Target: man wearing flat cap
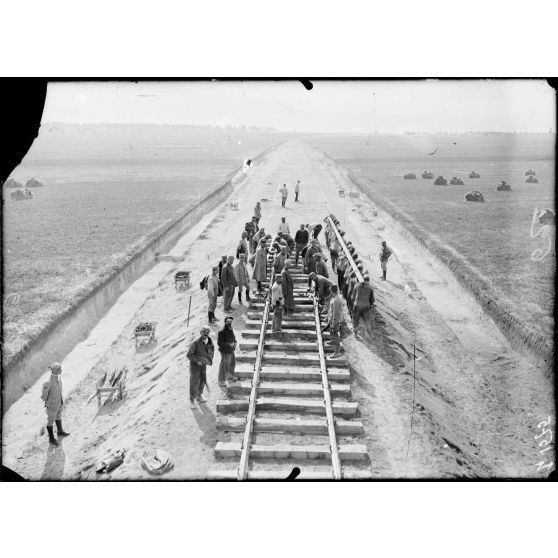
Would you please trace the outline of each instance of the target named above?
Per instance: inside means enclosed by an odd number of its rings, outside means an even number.
[[[42,398],[44,402],[47,416],[47,430],[49,438],[49,443],[53,445],[59,445],[58,440],[54,437],[53,426],[56,422],[58,437],[64,437],[70,435],[63,430],[62,421],[63,397],[62,384],[60,376],[62,371],[60,363],[56,362],[49,367],[51,374],[49,381],[44,383],[42,389]]]
[[[190,400],[191,406],[195,408],[195,400],[203,404],[207,400],[202,396],[204,388],[207,384],[206,375],[206,366],[211,366],[214,354],[214,346],[209,334],[211,328],[203,326],[201,329],[199,338],[193,342],[188,351],[187,356],[190,362]]]

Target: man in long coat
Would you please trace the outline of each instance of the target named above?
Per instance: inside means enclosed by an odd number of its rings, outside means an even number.
[[[57,361],[49,367],[51,374],[49,381],[42,385],[42,398],[45,404],[45,408],[47,416],[47,430],[50,444],[55,446],[60,444],[54,436],[53,427],[56,422],[58,437],[64,437],[70,435],[63,430],[62,421],[62,413],[64,401],[63,396],[62,383],[60,378],[62,370],[61,366]]]
[[[221,387],[224,387],[226,381],[231,382],[237,381],[237,379],[234,375],[235,367],[235,354],[234,352],[237,346],[236,339],[232,326],[233,317],[227,316],[225,319],[225,324],[223,329],[218,334],[218,338],[217,342],[219,350],[221,354],[221,359],[218,376],[218,382]]]
[[[261,227],[259,231],[254,235],[250,244],[251,253],[255,253],[258,247],[261,240],[266,237],[265,228]]]
[[[316,253],[313,256],[315,260],[314,270],[317,275],[321,275],[325,277],[329,277],[326,265],[322,258],[322,254],[320,252]]]
[[[191,406],[195,408],[195,400],[202,403],[207,401],[203,396],[204,385],[207,385],[206,372],[206,367],[212,365],[214,353],[214,344],[209,336],[210,330],[208,327],[202,327],[199,338],[192,343],[187,353],[187,357],[190,362],[190,400]]]
[[[284,267],[281,273],[282,281],[282,288],[284,301],[285,315],[293,314],[295,312],[294,289],[293,280],[289,270],[292,261],[288,258],[285,262]]]
[[[248,245],[246,240],[247,238],[247,233],[243,230],[241,237],[237,246],[236,255],[237,260],[239,258],[241,254],[248,256]]]
[[[274,259],[273,264],[274,269],[276,274],[280,274],[288,257],[287,252],[285,247],[282,247],[280,252],[277,253]]]
[[[223,286],[224,292],[224,311],[232,312],[232,298],[233,298],[235,289],[237,285],[233,267],[234,261],[234,256],[229,256],[227,264],[223,266],[221,274],[221,281]]]
[[[217,265],[212,268],[212,273],[207,282],[208,306],[208,318],[210,325],[218,321],[214,313],[216,308],[217,303],[217,299],[219,287],[219,282],[218,275],[219,269]]]
[[[244,287],[246,294],[246,300],[250,303],[250,277],[245,258],[244,254],[241,254],[239,261],[234,268],[234,273],[238,288],[238,300],[241,305],[242,303],[242,291]]]
[[[261,218],[261,204],[258,200],[254,209],[254,217],[256,217],[256,224],[259,225],[259,222]]]
[[[253,278],[257,283],[258,292],[262,290],[262,286],[261,283],[267,281],[267,248],[264,240],[262,239],[259,246],[256,251],[254,258]]]

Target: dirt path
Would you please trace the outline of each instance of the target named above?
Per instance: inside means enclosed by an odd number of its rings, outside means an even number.
[[[261,224],[274,233],[281,216],[285,215],[293,233],[300,223],[318,223],[330,212],[336,213],[361,256],[366,256],[373,280],[379,273],[377,256],[380,240],[385,238],[394,250],[387,283],[374,282],[378,299],[371,327],[344,341],[351,367],[353,395],[357,398],[366,430],[372,471],[377,477],[504,476],[538,476],[535,465],[540,459],[534,436],[540,421],[554,415],[550,384],[513,352],[493,325],[482,318],[474,302],[464,295],[447,274],[433,266],[427,254],[407,240],[390,221],[363,198],[338,198],[338,186],[351,187],[345,173],[321,152],[300,142],[288,142],[278,147],[254,168],[232,197],[240,201],[238,213],[225,204],[206,222],[179,242],[173,253],[185,255],[185,265],[165,263],[157,285],[151,288],[140,304],[129,304],[129,315],[120,321],[121,332],[74,383],[76,387],[67,400],[64,422],[72,433],[59,448],[49,449],[45,436],[37,434],[44,420],[39,399],[27,403],[24,433],[8,437],[4,452],[18,473],[27,478],[72,479],[136,479],[151,478],[139,465],[144,450],[161,446],[172,454],[176,467],[163,478],[203,478],[215,465],[213,449],[217,440],[215,403],[221,396],[217,386],[218,354],[208,372],[208,403],[193,410],[188,405],[188,369],[185,353],[207,318],[206,294],[197,284],[223,254],[233,254],[244,223],[250,218],[256,201],[263,199]],[[103,369],[110,369],[124,362],[129,368],[128,395],[123,401],[97,408],[96,402],[86,403]],[[158,344],[154,348],[135,352],[132,335],[136,322],[157,320]],[[99,477],[93,472],[96,461],[108,450],[122,447],[129,451],[124,463],[111,474]],[[192,270],[192,287],[185,293],[175,293],[172,278],[178,267]],[[413,386],[412,344],[415,338],[419,360],[416,366],[416,404],[409,447]],[[278,184],[287,181],[291,191],[285,210],[275,196]],[[236,331],[243,329],[246,306],[234,309]],[[292,187],[298,178],[302,183],[301,201],[295,204]],[[22,417],[12,413],[6,426],[9,433]],[[190,294],[192,298],[190,326],[185,325]],[[404,294],[404,284],[412,285],[412,299]],[[71,360],[78,363],[81,349],[77,347]],[[212,327],[214,340],[222,324]],[[223,317],[221,298],[216,313]]]

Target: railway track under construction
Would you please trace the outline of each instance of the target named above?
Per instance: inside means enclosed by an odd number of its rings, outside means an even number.
[[[318,299],[308,293],[308,277],[299,265],[290,268],[294,286],[295,313],[283,318],[281,333],[273,333],[270,289],[274,276],[271,265],[274,253],[268,255],[268,283],[264,283],[266,297],[251,301],[247,314],[246,327],[241,333],[235,373],[239,380],[227,388],[227,398],[217,402],[219,440],[214,448],[219,467],[210,474],[211,479],[243,480],[285,479],[298,467],[300,479],[354,479],[371,477],[369,456],[363,439],[364,429],[358,418],[358,403],[352,400],[349,364],[344,354],[338,358],[329,358],[335,349],[328,345],[329,333],[321,331]]]

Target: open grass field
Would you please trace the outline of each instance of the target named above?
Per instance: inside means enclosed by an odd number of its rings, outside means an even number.
[[[41,134],[24,160],[11,176],[23,182],[33,176],[42,181],[46,187],[34,189],[34,200],[16,202],[9,197],[10,189],[3,190],[4,277],[3,354],[4,362],[37,336],[50,323],[82,299],[92,288],[134,256],[170,222],[174,221],[201,199],[223,184],[227,175],[242,164],[245,157],[253,157],[281,139],[272,134],[190,130],[173,126],[133,127],[58,126],[41,128]]]
[[[550,237],[554,238],[554,227],[547,238],[530,236],[534,209],[555,208],[554,177],[554,135],[535,135],[471,134],[451,136],[363,136],[310,138],[310,142],[322,149],[337,162],[352,171],[373,194],[389,201],[440,242],[453,248],[494,286],[500,295],[499,303],[514,309],[524,322],[549,339],[553,337],[555,247],[542,259],[535,262],[531,256],[536,249],[547,250]],[[449,179],[453,176],[463,177],[465,185],[433,186],[433,180],[421,179],[420,174],[426,170]],[[465,192],[478,189],[484,195],[485,203],[464,202]],[[524,171],[534,169],[539,179],[539,184],[525,184]],[[502,179],[512,186],[512,192],[497,192],[496,187]],[[417,180],[403,180],[403,174],[416,172]],[[471,170],[479,171],[481,179],[466,178]],[[533,234],[542,228],[535,225]]]

